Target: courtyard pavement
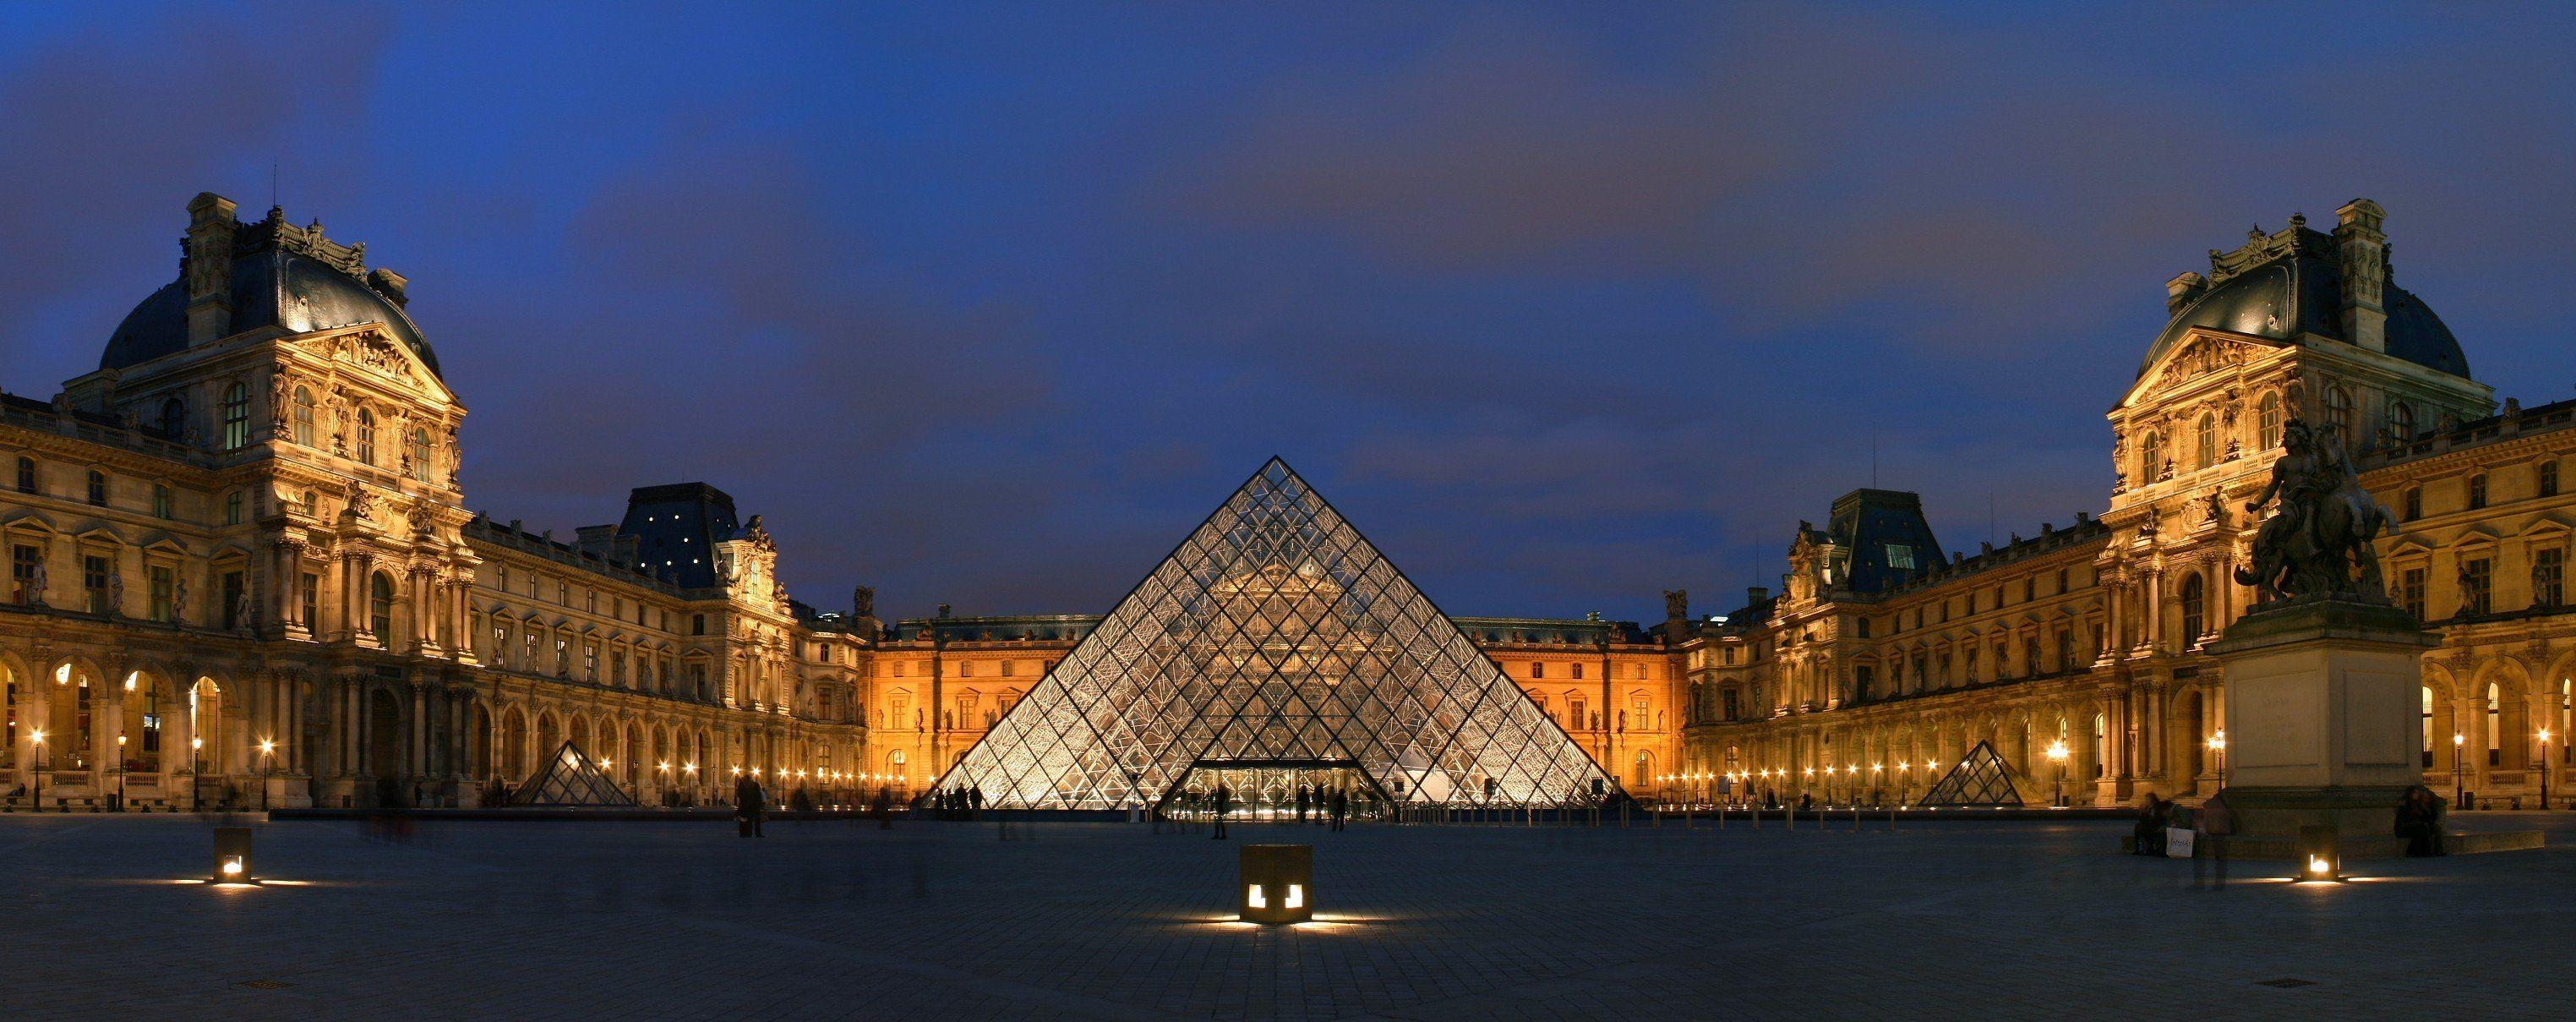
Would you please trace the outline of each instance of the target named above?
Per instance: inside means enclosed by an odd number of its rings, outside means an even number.
[[[773,823],[765,840],[738,840],[724,823],[426,822],[407,844],[370,840],[358,822],[280,821],[259,828],[257,866],[283,883],[252,889],[179,882],[209,866],[208,820],[175,816],[0,815],[0,1018],[962,1018],[1369,1017],[1410,1018],[2565,1017],[2576,994],[2563,954],[2576,938],[2576,814],[2502,813],[2459,816],[2466,829],[2548,828],[2550,850],[2354,864],[2363,881],[2330,888],[2277,882],[2283,864],[2239,864],[2227,891],[2192,890],[2192,864],[2116,855],[2122,823],[1917,823],[1723,829],[1360,826],[1340,835],[1312,827],[1238,825],[1229,843],[1114,824],[1044,824],[1031,841],[1000,842],[991,823]],[[1227,922],[1238,843],[1292,839],[1315,844],[1317,925],[1271,929]]]

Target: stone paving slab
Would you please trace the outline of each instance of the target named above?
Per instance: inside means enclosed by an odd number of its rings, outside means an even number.
[[[2553,963],[2575,933],[2575,813],[2461,814],[2465,829],[2549,829],[2550,850],[2368,864],[2355,884],[2323,888],[2278,882],[2278,865],[2240,863],[2226,891],[2193,889],[2193,864],[2111,854],[2124,824],[2088,821],[1803,828],[1370,827],[1239,826],[1230,843],[1115,824],[1043,825],[1033,841],[999,841],[989,823],[773,823],[765,840],[739,841],[726,823],[429,822],[407,842],[372,841],[355,821],[279,821],[260,828],[257,864],[280,883],[251,890],[180,882],[209,865],[208,820],[163,816],[0,816],[0,1018],[636,1018],[1219,1018],[1998,1017],[2133,1016],[2390,1018],[2433,1010],[2482,1017],[2563,1017],[2576,983]],[[1315,843],[1318,926],[1267,929],[1226,921],[1239,840]]]

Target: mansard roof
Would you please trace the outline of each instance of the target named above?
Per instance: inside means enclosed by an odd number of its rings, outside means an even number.
[[[2258,229],[2235,251],[2210,251],[2211,271],[2207,287],[2175,312],[2139,367],[2141,376],[2196,327],[2282,340],[2312,336],[2349,344],[2341,322],[2344,284],[2333,236],[2304,227],[2304,219],[2295,217],[2286,229],[2266,235]],[[2385,346],[2389,355],[2466,379],[2470,370],[2456,338],[2422,300],[2394,284],[2393,278],[2384,286]]]

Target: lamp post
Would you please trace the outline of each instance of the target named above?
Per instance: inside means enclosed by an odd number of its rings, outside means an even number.
[[[2219,728],[2206,743],[2213,756],[2213,762],[2218,780],[2219,788],[2223,791],[2226,787],[2226,768],[2225,759],[2226,743],[2225,730]]]
[[[683,772],[689,776],[688,784],[690,791],[690,796],[693,804],[699,797],[701,793],[695,787],[697,783],[695,776],[699,770],[694,762],[688,762],[683,765]]]
[[[2460,805],[2464,798],[2464,785],[2463,762],[2465,735],[2455,732],[2453,736],[2454,752],[2454,773],[2455,796],[2453,802],[2454,807]]]
[[[2057,773],[2052,803],[2054,808],[2066,808],[2066,803],[2063,791],[2068,755],[2068,749],[2063,739],[2051,741],[2046,751],[2047,758],[2057,766]]]
[[[41,797],[43,787],[44,759],[43,750],[45,732],[41,729],[36,729],[31,734],[32,746],[32,770],[33,778],[30,792],[31,812],[42,812]]]
[[[259,745],[261,756],[260,780],[261,798],[261,810],[265,813],[269,808],[269,781],[273,766],[273,754],[277,745],[273,739],[263,739]]]
[[[202,810],[200,786],[197,781],[198,765],[198,758],[202,745],[202,738],[192,737],[190,741],[189,782],[192,812],[198,812]]]
[[[2540,744],[2541,766],[2540,789],[2540,808],[2545,811],[2550,808],[2549,783],[2550,779],[2550,761],[2548,752],[2552,734],[2549,730],[2543,729],[2538,732]]]
[[[128,741],[128,736],[119,733],[116,740],[117,748],[117,761],[114,766],[118,780],[115,810],[119,812],[124,811],[126,798],[126,772],[124,751]]]

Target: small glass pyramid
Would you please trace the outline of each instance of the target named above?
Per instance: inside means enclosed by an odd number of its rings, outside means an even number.
[[[1606,774],[1485,654],[1283,462],[1274,457],[1260,469],[1140,583],[940,780],[941,788],[980,788],[990,805],[1021,808],[1114,809],[1152,807],[1181,792],[1232,785],[1239,805],[1277,799],[1292,784],[1348,789],[1354,797],[1428,805],[1550,805],[1590,801],[1612,784]]]
[[[529,806],[636,806],[636,800],[616,785],[610,776],[568,740],[548,761],[544,769],[510,794],[509,804]]]
[[[2024,805],[2014,786],[2009,768],[1987,742],[1980,741],[1915,804],[1919,807],[2018,807]]]

